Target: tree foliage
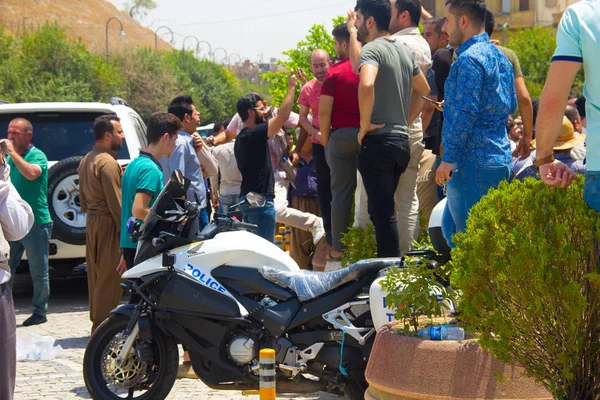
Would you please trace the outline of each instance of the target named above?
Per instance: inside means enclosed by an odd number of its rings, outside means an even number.
[[[147,15],[148,11],[153,9],[157,6],[155,1],[151,0],[133,0],[125,4],[125,11],[133,18],[142,18]]]
[[[456,249],[452,252],[453,262],[452,284],[464,292],[461,304],[461,319],[480,334],[480,344],[501,360],[523,365],[528,373],[543,383],[557,399],[594,399],[600,396],[600,277],[598,269],[600,230],[599,214],[589,208],[583,200],[583,185],[581,177],[567,189],[549,188],[542,182],[529,178],[523,182],[501,183],[497,190],[491,190],[470,212],[466,233],[455,235]]]
[[[66,40],[63,30],[54,25],[46,25],[34,32],[26,31],[16,39],[0,29],[1,56],[0,61],[0,96],[5,100],[13,102],[38,101],[92,101],[117,95],[123,95],[121,88],[124,82],[117,68],[105,63],[102,58],[88,52],[83,44]]]
[[[537,25],[532,28],[521,30],[511,36],[510,41],[507,47],[511,48],[518,56],[528,90],[532,98],[536,98],[540,96],[550,67],[551,59],[556,47],[555,31],[550,29]],[[577,76],[573,86],[573,95],[581,95],[584,81],[583,70],[581,70]]]
[[[262,75],[263,79],[272,84],[269,90],[274,104],[280,105],[287,92],[288,73],[292,70],[296,71],[299,67],[305,71],[309,80],[313,78],[310,66],[310,56],[312,52],[317,49],[323,49],[327,51],[330,56],[334,57],[334,40],[331,34],[320,24],[315,24],[310,29],[305,39],[299,42],[295,48],[284,51],[283,54],[289,58],[285,61],[279,60],[278,64],[284,66],[287,72],[268,72]],[[345,18],[340,16],[333,19],[333,27],[345,22]],[[300,90],[298,86],[296,95],[298,95]],[[296,112],[298,106],[295,105]]]
[[[216,122],[232,116],[235,112],[235,104],[244,89],[237,78],[230,72],[209,61],[196,59],[191,51],[184,52],[177,50],[168,51],[145,48],[132,49],[123,54],[111,56],[109,63],[103,56],[92,53],[81,43],[68,40],[63,30],[55,25],[46,25],[33,32],[27,31],[15,37],[0,29],[0,98],[9,102],[94,101],[108,102],[112,96],[122,97],[144,118],[157,111],[165,111],[170,100],[178,94],[188,94],[192,96],[200,112],[203,123]]]

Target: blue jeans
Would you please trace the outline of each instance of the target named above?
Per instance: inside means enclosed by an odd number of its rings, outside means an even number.
[[[201,231],[204,227],[208,225],[210,221],[209,222],[209,217],[208,213],[207,208],[202,208],[199,215],[199,230]]]
[[[257,225],[258,229],[255,233],[261,237],[273,243],[274,239],[276,219],[276,214],[273,197],[268,197],[264,207],[253,207],[246,203],[239,206],[239,209],[243,214],[245,222]],[[239,201],[245,201],[245,196],[240,196]]]
[[[451,237],[456,233],[466,231],[466,222],[471,208],[492,188],[496,188],[502,180],[509,180],[511,172],[509,166],[496,164],[480,166],[468,165],[459,166],[453,171],[451,179],[447,184],[446,189],[447,202],[442,221],[442,232],[448,244],[451,248],[455,247]]]
[[[21,261],[24,251],[27,251],[30,273],[34,290],[32,302],[34,307],[34,313],[42,316],[46,316],[50,291],[49,280],[49,240],[51,235],[52,223],[47,224],[34,224],[29,232],[21,241],[9,242],[10,248],[9,264],[11,269],[11,273],[14,278],[16,269]],[[13,278],[9,284],[12,287]]]
[[[238,203],[240,198],[239,195],[220,195],[219,198],[219,206],[218,213],[222,214],[226,214],[231,206],[236,204]]]
[[[584,190],[584,199],[589,207],[597,211],[600,211],[600,171],[589,171],[585,173]]]

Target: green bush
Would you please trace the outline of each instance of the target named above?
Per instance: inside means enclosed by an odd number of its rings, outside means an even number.
[[[511,36],[508,47],[515,51],[518,57],[524,76],[525,83],[532,98],[536,98],[540,97],[548,72],[553,54],[556,47],[555,30],[537,25],[532,28],[520,30]],[[583,69],[581,69],[577,75],[572,90],[572,94],[578,96],[582,94],[583,84],[584,80]]]
[[[347,233],[342,234],[341,242],[344,247],[342,261],[342,266],[346,266],[365,259],[374,258],[377,256],[377,245],[375,235],[375,231],[373,225],[369,224],[365,228],[357,227],[350,227]]]
[[[549,188],[542,182],[530,178],[522,182],[502,183],[497,190],[492,190],[471,210],[466,233],[454,236],[457,247],[453,252],[453,285],[462,290],[461,319],[480,334],[480,343],[502,361],[522,364],[528,373],[544,384],[557,399],[591,399],[600,397],[600,301],[597,242],[599,238],[600,226],[597,213],[589,209],[583,199],[583,186],[581,177],[567,189]]]
[[[92,53],[81,43],[67,39],[63,29],[56,25],[45,25],[34,32],[29,31],[13,36],[0,28],[0,99],[15,102],[52,102],[77,101],[86,102],[95,101],[108,102],[112,96],[122,97],[145,119],[155,111],[165,111],[170,100],[178,94],[191,94],[200,113],[202,124],[220,121],[234,115],[237,100],[250,85],[241,85],[239,80],[230,72],[215,63],[196,59],[192,52],[154,50],[146,48],[129,49],[126,53],[113,55],[108,63],[104,56]]]
[[[15,37],[2,30],[0,32],[0,96],[3,100],[19,102],[62,101],[106,101],[112,96],[124,96],[122,88],[124,82],[119,69],[106,63],[102,57],[89,52],[82,43],[71,41],[66,38],[64,30],[55,25],[45,25],[33,32],[26,31]]]
[[[454,302],[457,296],[455,292],[439,283],[435,271],[426,266],[419,257],[406,257],[403,269],[392,268],[381,283],[382,289],[387,292],[386,302],[391,309],[396,308],[394,317],[403,323],[404,334],[417,335],[421,326],[419,319],[423,315],[429,318],[431,324],[434,318],[446,317],[448,311],[444,306],[445,302]],[[431,293],[439,293],[438,297]]]

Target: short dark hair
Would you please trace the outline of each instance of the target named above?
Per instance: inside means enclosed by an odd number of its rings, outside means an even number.
[[[175,115],[177,117],[182,121],[184,120],[186,114],[192,115],[193,111],[192,107],[193,103],[191,96],[185,95],[181,95],[183,96],[178,96],[173,99],[170,103],[168,107],[168,113]]]
[[[576,121],[581,119],[581,117],[576,107],[572,105],[567,105],[565,111],[564,115],[568,118],[570,122],[571,122],[574,126]]]
[[[332,32],[332,36],[339,42],[344,41],[348,42],[350,41],[350,37],[348,29],[346,23],[341,23],[334,28]]]
[[[420,22],[422,11],[421,0],[396,0],[396,7],[399,11],[401,13],[408,11],[412,22],[414,26],[417,26]]]
[[[220,132],[224,126],[223,122],[218,122],[216,123],[215,123],[212,130],[214,135]]]
[[[354,11],[360,11],[366,20],[370,17],[374,18],[376,26],[379,31],[388,31],[391,18],[391,4],[389,0],[358,0]]]
[[[476,26],[480,26],[485,23],[486,15],[487,8],[483,0],[446,0],[445,3],[446,6],[450,6],[450,11],[458,17],[466,15],[472,23]]]
[[[224,128],[227,129],[228,126],[230,125],[232,118],[229,118],[225,119],[222,123]]]
[[[258,102],[263,100],[261,96],[256,93],[249,93],[239,98],[237,105],[237,112],[241,118],[244,123],[248,119],[249,111],[250,110],[255,108]]]
[[[215,134],[219,133],[222,129],[226,129],[229,125],[231,121],[231,118],[229,118],[222,121],[214,124],[213,130],[213,134]]]
[[[102,115],[95,119],[93,128],[95,140],[98,141],[103,140],[105,132],[114,133],[114,126],[112,123],[112,121],[120,122],[120,118],[115,115]]]
[[[507,133],[516,125],[516,123],[512,118],[508,120],[507,123],[506,127]]]
[[[485,30],[487,34],[491,37],[494,31],[495,27],[495,18],[493,13],[489,10],[486,11],[485,22]]]
[[[445,23],[445,18],[443,17],[431,17],[433,18],[426,19],[423,23],[423,25],[430,24],[435,26],[435,29],[436,33],[441,34],[444,32],[442,30]]]
[[[147,138],[148,144],[153,144],[158,143],[164,134],[167,133],[172,136],[178,133],[183,127],[181,120],[176,116],[174,114],[162,112],[154,112],[148,120],[147,129]]]

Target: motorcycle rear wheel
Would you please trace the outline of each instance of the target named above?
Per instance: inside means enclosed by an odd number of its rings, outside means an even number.
[[[112,400],[117,400],[125,398],[139,400],[162,400],[166,398],[174,385],[178,369],[179,357],[177,345],[174,339],[155,329],[152,340],[147,342],[147,346],[152,352],[152,359],[150,363],[138,360],[135,352],[131,353],[122,367],[114,367],[113,361],[125,338],[119,336],[127,327],[130,318],[120,315],[112,315],[97,328],[90,340],[85,351],[83,366],[83,371],[86,388],[93,399]],[[106,379],[107,369],[114,369],[115,373],[111,378],[117,385],[109,384]],[[130,389],[126,387],[116,388],[119,384],[123,386],[131,385]],[[140,344],[136,339],[134,349]]]

